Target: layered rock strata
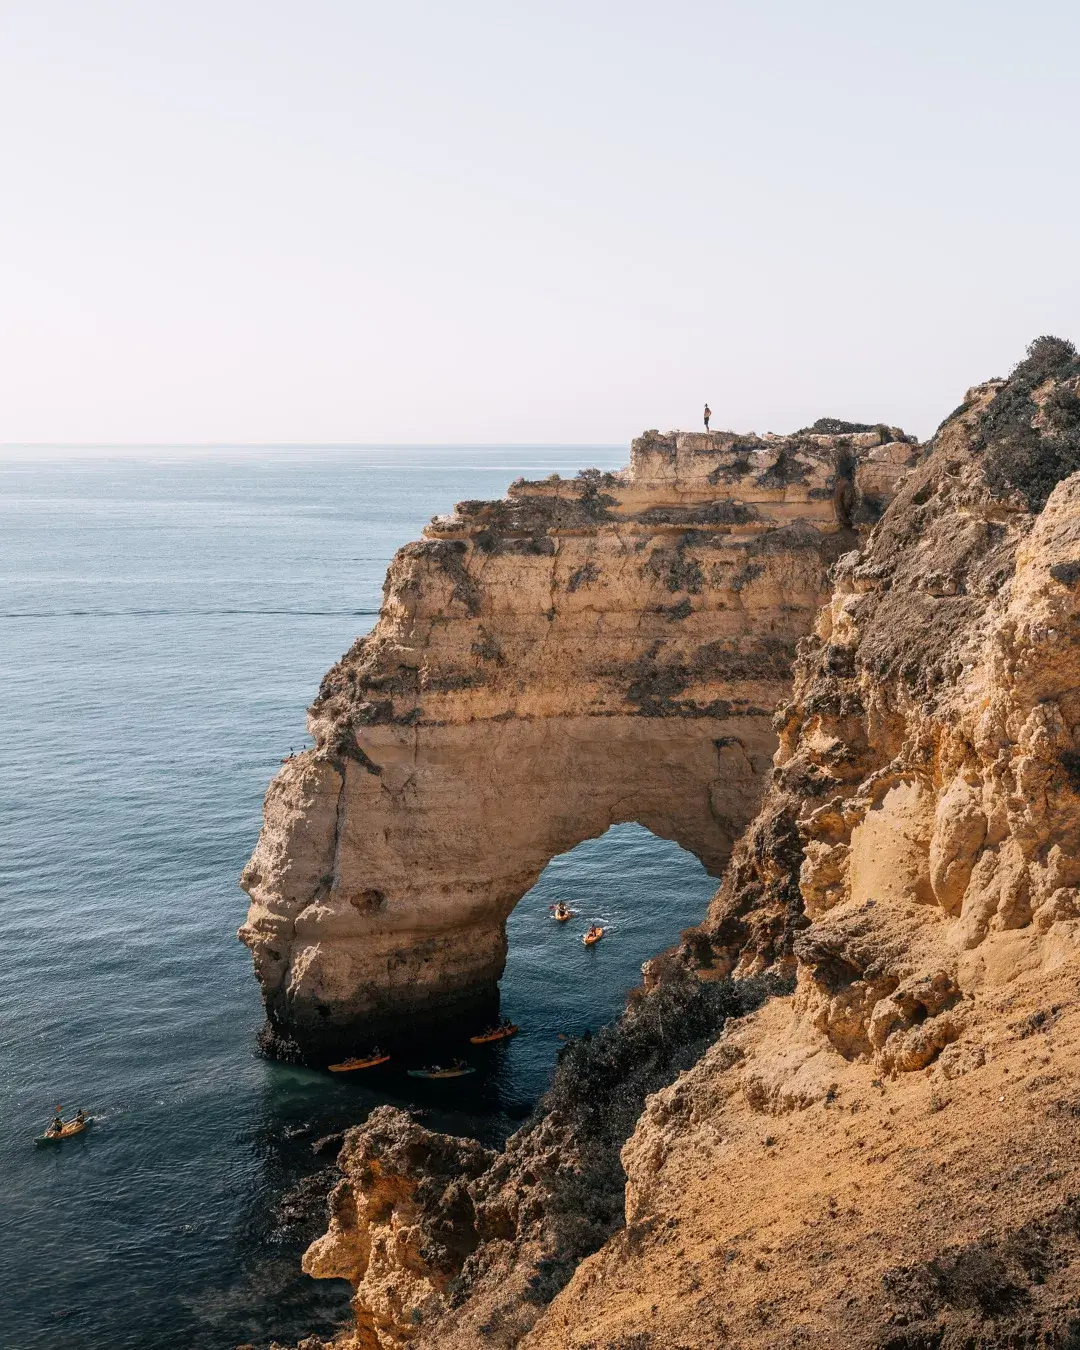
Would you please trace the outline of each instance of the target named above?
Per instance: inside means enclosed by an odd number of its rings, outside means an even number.
[[[776,717],[781,739],[769,792],[711,907],[708,926],[723,965],[741,973],[780,964],[799,971],[805,1011],[844,1055],[874,1055],[884,1068],[920,1068],[961,1033],[965,988],[979,983],[990,950],[1025,950],[1058,922],[1080,918],[1080,782],[1073,766],[1080,748],[1080,655],[1076,583],[1080,575],[1080,478],[1056,476],[1080,465],[1080,366],[1068,345],[1046,339],[1009,379],[976,387],[939,431],[932,454],[906,481],[863,553],[846,554],[834,568],[835,592],[799,651],[794,697]]]
[[[705,999],[774,971],[794,981],[794,990],[726,1023],[690,1069],[650,1095],[622,1147],[623,1221],[556,1292],[530,1247],[537,1215],[558,1207],[565,1183],[530,1166],[534,1141],[559,1128],[566,1092],[588,1095],[588,1084],[561,1065],[543,1114],[467,1185],[474,1242],[451,1290],[404,1334],[358,1345],[600,1350],[813,1347],[878,1350],[1075,1346],[1080,1335],[1080,605],[1080,363],[1069,344],[1042,338],[1009,379],[976,387],[944,425],[861,552],[837,562],[834,593],[798,652],[793,694],[777,716],[781,744],[761,810],[736,850],[703,930],[653,971],[658,987],[628,1010],[595,1068],[645,1060],[639,1037],[651,1016],[686,1048],[697,1043],[688,1023],[660,1012],[684,1001],[691,970]],[[495,1232],[479,1232],[474,1218],[503,1182],[530,1203]]]
[[[839,560],[833,597],[799,651],[794,696],[777,717],[781,741],[769,791],[726,875],[696,948],[715,972],[785,968],[797,978],[797,990],[728,1032],[683,1080],[653,1097],[625,1148],[627,1236],[586,1261],[526,1344],[533,1350],[622,1343],[641,1332],[644,1344],[858,1347],[905,1350],[1076,1344],[1080,1331],[1080,1059],[1080,362],[1070,344],[1041,338],[1009,379],[976,387],[937,433],[930,455],[907,479],[862,553]]]
[[[252,901],[241,937],[253,952],[274,1048],[318,1057],[369,1036],[391,1037],[492,1000],[506,955],[505,919],[553,856],[631,819],[691,850],[716,874],[756,808],[777,741],[769,719],[788,689],[794,649],[827,593],[827,567],[877,515],[915,454],[897,429],[840,427],[780,438],[648,433],[633,444],[628,471],[514,484],[503,501],[461,503],[398,553],[389,568],[379,623],[327,674],[309,716],[315,748],[287,762],[267,792],[261,838],[241,881]]]

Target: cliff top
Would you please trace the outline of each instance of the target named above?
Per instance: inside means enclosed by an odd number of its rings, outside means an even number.
[[[669,522],[684,525],[733,524],[732,513],[743,513],[761,529],[787,522],[795,515],[828,529],[839,523],[870,524],[876,519],[900,477],[917,462],[919,444],[898,427],[874,426],[821,419],[811,427],[788,435],[725,432],[646,431],[632,442],[629,467],[613,472],[587,468],[571,479],[554,473],[544,480],[516,479],[501,500],[459,502],[452,513],[434,517],[424,533],[430,538],[466,537],[485,530],[508,534],[593,529],[605,522],[636,521],[655,526],[657,510],[688,510],[697,514]]]

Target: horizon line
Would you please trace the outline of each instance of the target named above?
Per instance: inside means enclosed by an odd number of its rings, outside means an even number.
[[[379,448],[492,449],[610,448],[623,447],[623,442],[553,441],[525,442],[468,440],[464,441],[325,441],[305,442],[242,441],[238,442],[216,440],[168,442],[135,440],[131,441],[69,442],[0,441],[0,451],[14,448],[37,449],[317,449]]]

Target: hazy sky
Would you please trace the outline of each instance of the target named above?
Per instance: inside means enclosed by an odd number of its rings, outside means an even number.
[[[822,415],[898,422],[926,435],[975,381],[1005,371],[1043,331],[1080,338],[1080,190],[1076,168],[1080,6],[1061,0],[930,2],[535,0],[392,0],[137,0],[0,0],[0,441],[624,442],[645,427],[696,427],[706,398],[718,427],[787,431]]]

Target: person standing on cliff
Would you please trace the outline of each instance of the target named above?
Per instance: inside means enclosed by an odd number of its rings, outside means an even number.
[[[711,415],[711,411],[707,403],[704,405],[704,425],[707,434],[709,431],[709,426]]]

